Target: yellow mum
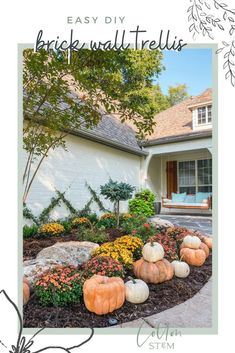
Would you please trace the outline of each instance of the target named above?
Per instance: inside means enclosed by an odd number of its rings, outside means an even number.
[[[144,244],[143,243],[141,239],[137,237],[128,235],[126,235],[116,239],[114,243],[114,244],[119,246],[124,247],[128,250],[132,252],[139,248],[142,248]]]
[[[73,218],[72,224],[75,225],[88,225],[90,222],[88,218],[84,217],[78,217],[74,219]]]
[[[64,226],[58,223],[49,223],[41,225],[38,231],[40,234],[43,233],[47,234],[56,235],[60,234],[64,232]]]
[[[110,242],[102,245],[98,248],[96,248],[93,254],[95,256],[109,256],[116,260],[121,262],[122,263],[127,266],[129,266],[133,264],[133,257],[132,252],[127,249],[124,247],[119,245],[112,242]]]

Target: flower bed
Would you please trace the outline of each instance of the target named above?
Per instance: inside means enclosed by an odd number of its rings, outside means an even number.
[[[39,251],[59,241],[79,240],[96,242],[100,244],[89,256],[91,257],[88,261],[78,268],[68,266],[60,266],[48,271],[38,278],[34,288],[35,294],[24,307],[24,327],[41,327],[46,321],[46,327],[103,327],[110,326],[109,318],[115,318],[119,324],[128,321],[153,314],[169,308],[186,300],[191,297],[207,282],[212,272],[210,242],[206,242],[202,234],[179,227],[158,229],[155,225],[150,224],[145,217],[126,214],[120,215],[120,229],[116,229],[113,222],[117,220],[113,214],[109,213],[92,223],[87,217],[76,218],[62,222],[41,225],[38,230],[38,234],[24,240],[24,254],[28,257],[35,257]],[[145,281],[149,293],[139,305],[125,301],[125,284],[130,276],[138,279],[141,289],[141,282]],[[188,270],[184,278],[175,277],[173,266],[170,262],[182,258],[183,262],[177,262],[177,267],[182,265]],[[90,278],[95,284],[94,295],[86,292],[84,288],[91,288],[86,283]],[[112,299],[115,294],[120,299],[115,311],[109,310],[109,300],[112,304],[116,301]],[[97,302],[106,305],[105,312],[96,304],[89,301],[96,301],[96,297],[101,295]],[[132,291],[137,291],[132,297],[138,296],[138,284],[134,280]],[[102,314],[101,316],[89,311],[92,308],[98,308]],[[35,234],[36,228],[31,231],[27,229],[27,234]],[[63,223],[71,231],[67,234]],[[102,278],[96,281],[97,275]],[[111,277],[115,278],[113,284]],[[39,234],[44,237],[39,239]],[[183,276],[181,271],[178,276]],[[124,232],[129,229],[129,233]],[[196,257],[201,259],[196,261]]]

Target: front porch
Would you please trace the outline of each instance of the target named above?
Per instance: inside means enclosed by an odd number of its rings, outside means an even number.
[[[190,195],[196,195],[199,193],[212,193],[212,156],[211,139],[207,138],[194,141],[187,141],[149,147],[149,155],[143,165],[143,179],[144,187],[149,188],[157,195],[157,199],[159,202],[163,198],[171,198],[172,193],[186,193],[187,197]],[[197,209],[193,207],[172,208],[162,207],[161,214],[187,214],[208,215],[212,215],[212,209]]]

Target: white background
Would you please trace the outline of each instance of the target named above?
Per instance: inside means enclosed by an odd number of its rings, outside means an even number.
[[[66,16],[126,16],[125,29],[133,29],[138,24],[148,30],[148,37],[157,38],[160,29],[169,29],[187,42],[193,42],[189,33],[186,10],[190,4],[189,0],[179,1],[164,0],[160,1],[126,1],[120,0],[116,2],[100,0],[96,1],[44,1],[20,1],[1,2],[1,52],[0,56],[1,68],[0,100],[1,104],[1,125],[0,147],[1,159],[0,188],[1,206],[0,289],[4,287],[16,302],[17,299],[17,163],[17,43],[33,43],[39,29],[44,29],[46,37],[67,34],[70,28],[66,23]],[[185,336],[179,339],[175,339],[176,345],[175,352],[185,352],[212,351],[216,349],[225,351],[233,345],[233,331],[232,310],[234,310],[233,274],[232,261],[234,257],[234,164],[235,160],[234,155],[234,119],[235,89],[224,78],[222,56],[219,60],[219,334],[211,336]],[[81,348],[79,352],[93,352],[99,349],[103,352],[118,351],[144,352],[149,351],[148,347],[144,348],[136,347],[136,336],[108,336],[104,337],[96,335],[90,343]],[[84,42],[90,39],[104,39],[118,27],[110,25],[83,25],[73,27],[75,31]],[[9,336],[15,337],[16,325],[11,325]],[[221,38],[217,37],[215,42],[228,39],[221,31]],[[209,43],[205,38],[199,37],[196,43]],[[235,1],[227,0],[225,2],[235,9]],[[46,336],[42,340],[45,345],[50,338]],[[63,340],[70,342],[69,337],[63,335]],[[1,319],[6,313],[0,312]],[[2,336],[0,331],[0,340]]]

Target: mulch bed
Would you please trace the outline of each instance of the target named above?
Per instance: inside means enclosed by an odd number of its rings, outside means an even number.
[[[191,266],[191,273],[186,279],[180,279],[175,277],[171,280],[157,285],[149,285],[150,295],[147,301],[143,304],[135,305],[127,302],[119,309],[110,314],[99,316],[88,311],[82,303],[61,308],[51,307],[44,307],[40,305],[34,295],[33,295],[28,303],[24,308],[24,328],[57,327],[67,327],[71,328],[82,327],[106,327],[110,326],[109,319],[116,319],[119,324],[155,314],[170,308],[187,300],[192,297],[202,288],[212,275],[212,256],[210,255],[202,267],[195,267]]]
[[[78,241],[78,231],[76,230],[77,231],[72,231],[71,234],[67,235],[59,236],[53,236],[49,238],[43,239],[32,237],[23,241],[23,260],[27,260],[35,258],[40,251],[45,248],[53,245],[57,242]],[[113,241],[124,234],[121,230],[117,229],[106,229],[107,233],[109,237],[107,241]]]

